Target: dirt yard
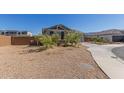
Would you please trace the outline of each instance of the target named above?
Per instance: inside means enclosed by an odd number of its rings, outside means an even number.
[[[0,47],[0,78],[7,78],[12,79],[10,78],[19,79],[17,78],[22,79],[24,78],[29,79],[35,78],[36,79],[65,79],[63,78],[70,79],[80,79],[78,78],[85,79],[90,79],[88,78],[94,79],[98,78],[100,79],[104,78],[104,79],[108,78],[100,69],[93,60],[93,59],[90,54],[84,47],[80,48],[75,48],[69,47],[65,48],[63,47],[55,48],[39,52],[34,50],[37,50],[37,47],[19,46],[6,46],[4,47]]]

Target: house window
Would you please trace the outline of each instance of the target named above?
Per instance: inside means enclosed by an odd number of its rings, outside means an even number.
[[[13,32],[9,32],[9,34],[13,34]]]
[[[20,35],[20,32],[18,32],[18,35]]]
[[[50,31],[50,35],[53,35],[55,33],[52,31]]]
[[[0,33],[3,35],[4,35],[4,32]]]
[[[22,32],[22,34],[27,34],[27,32]]]
[[[18,32],[13,32],[13,34],[16,34]]]
[[[6,32],[7,35],[9,32]]]

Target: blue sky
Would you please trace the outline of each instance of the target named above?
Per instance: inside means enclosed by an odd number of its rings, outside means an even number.
[[[42,29],[43,27],[47,27],[58,24],[63,24],[71,28],[79,30],[83,32],[95,32],[104,30],[109,29],[124,29],[124,15],[122,14],[110,14],[112,15],[106,14],[17,14],[0,14],[0,29],[24,30],[26,30],[30,31],[34,34],[35,34],[39,33]]]

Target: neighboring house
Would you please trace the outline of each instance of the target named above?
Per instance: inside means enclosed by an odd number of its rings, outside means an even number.
[[[99,32],[94,32],[85,34],[86,37],[100,37],[104,39],[109,41],[110,42],[124,42],[124,30],[114,29],[108,29],[110,30],[106,30]]]
[[[27,31],[23,31],[13,30],[0,30],[0,35],[11,36],[32,36],[32,33]]]
[[[64,36],[70,32],[77,32],[82,33],[81,41],[85,40],[83,38],[83,33],[73,29],[67,27],[61,24],[60,24],[46,28],[43,28],[42,30],[42,34],[53,35],[54,34],[58,34],[59,35],[61,40],[62,40],[66,37]]]

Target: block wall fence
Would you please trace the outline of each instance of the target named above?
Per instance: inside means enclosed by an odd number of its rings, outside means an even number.
[[[33,37],[18,37],[4,36],[0,36],[0,46],[11,45],[29,45],[31,40],[35,40],[34,39]]]

